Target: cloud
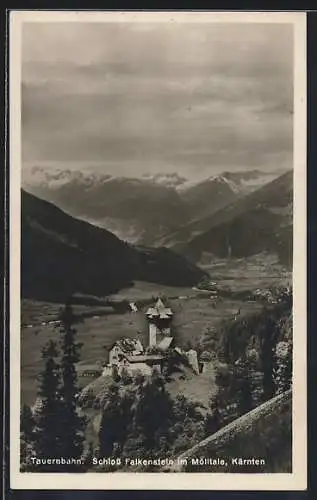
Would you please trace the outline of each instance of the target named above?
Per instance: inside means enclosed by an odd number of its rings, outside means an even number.
[[[78,23],[45,24],[25,26],[23,31],[22,102],[22,136],[24,164],[52,162],[90,162],[110,171],[126,171],[128,163],[139,174],[160,169],[166,171],[177,169],[192,177],[196,175],[197,167],[207,169],[252,167],[274,168],[274,161],[290,166],[292,159],[292,27],[288,25],[269,25],[155,24],[151,25],[106,23],[94,25]]]

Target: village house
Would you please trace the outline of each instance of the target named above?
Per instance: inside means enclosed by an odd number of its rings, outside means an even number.
[[[120,376],[123,370],[131,374],[139,371],[145,375],[150,375],[154,369],[161,373],[162,369],[163,354],[157,353],[146,353],[141,345],[140,341],[133,339],[120,339],[113,344],[109,352],[109,364],[104,369],[103,375],[107,375],[112,373],[114,367],[116,367]],[[138,350],[131,348],[134,344],[142,347]]]

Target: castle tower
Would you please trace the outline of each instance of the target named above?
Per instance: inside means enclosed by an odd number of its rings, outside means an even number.
[[[154,307],[151,307],[147,310],[146,315],[149,325],[149,346],[152,347],[156,345],[158,336],[170,336],[170,329],[173,316],[173,313],[171,309],[166,307],[159,297]]]

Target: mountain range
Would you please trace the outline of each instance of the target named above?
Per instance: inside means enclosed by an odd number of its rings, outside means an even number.
[[[195,284],[204,276],[204,272],[181,256],[165,248],[151,248],[136,246],[124,242],[110,232],[70,216],[54,205],[22,190],[21,195],[21,246],[22,254],[21,277],[22,298],[36,298],[41,300],[64,301],[75,293],[103,296],[130,285],[134,280],[138,280],[178,286],[189,286]]]
[[[111,176],[87,169],[78,170],[51,168],[35,166],[23,172],[23,186],[28,192],[53,203],[72,216],[108,230],[129,243],[150,246],[159,246],[170,239],[170,235],[178,231],[180,227],[185,227],[201,219],[211,216],[224,207],[269,181],[274,175],[255,170],[242,172],[230,172],[193,182],[176,173],[158,174],[146,174],[139,178]]]
[[[267,184],[243,197],[238,198],[209,217],[203,218],[182,228],[176,233],[169,236],[169,240],[161,243],[176,250],[194,262],[198,262],[204,254],[208,253],[220,257],[247,257],[264,251],[277,254],[281,262],[287,266],[291,266],[292,258],[293,210],[293,174],[290,170]]]

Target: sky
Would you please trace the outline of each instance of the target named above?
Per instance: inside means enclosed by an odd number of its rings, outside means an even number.
[[[292,167],[293,77],[292,25],[285,24],[139,23],[67,23],[42,23],[24,23],[22,35],[22,160],[24,170],[35,165],[64,168],[88,168],[108,174],[138,176],[146,174],[177,172],[189,178],[215,174],[225,170],[239,171],[257,168],[268,171]]]

